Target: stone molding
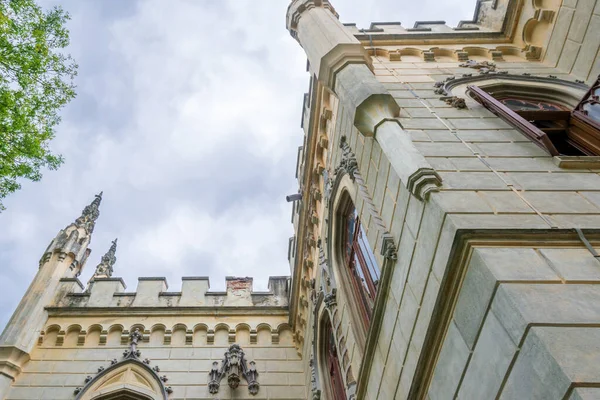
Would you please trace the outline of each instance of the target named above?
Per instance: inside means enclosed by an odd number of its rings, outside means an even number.
[[[410,192],[421,201],[427,200],[430,193],[438,190],[442,183],[442,179],[425,158],[416,148],[408,135],[403,129],[399,121],[393,119],[384,121],[376,128],[376,137],[380,146],[390,162],[392,167],[402,181]]]
[[[93,392],[102,391],[103,387],[102,379],[108,375],[113,371],[117,370],[127,364],[133,364],[149,373],[154,379],[160,389],[161,398],[166,400],[173,391],[171,387],[165,385],[168,379],[165,375],[159,375],[160,369],[158,365],[150,368],[151,361],[147,358],[141,360],[141,351],[137,348],[138,342],[142,340],[143,334],[137,328],[129,334],[129,348],[123,352],[123,358],[120,362],[115,358],[110,362],[110,366],[106,368],[102,366],[98,368],[98,373],[95,377],[87,376],[84,381],[84,386],[78,387],[74,390],[75,400],[92,398]],[[127,386],[123,385],[124,389]]]
[[[467,84],[474,84],[494,79],[509,81],[525,82],[530,83],[541,83],[551,85],[562,85],[563,87],[586,91],[590,88],[586,84],[580,81],[570,81],[548,76],[538,76],[527,73],[519,74],[512,74],[494,71],[485,72],[485,69],[479,69],[479,75],[464,74],[462,77],[450,77],[443,81],[439,81],[434,84],[436,94],[447,96],[452,96],[453,89],[459,86]]]
[[[400,112],[400,108],[393,97],[382,84],[376,78],[371,71],[366,65],[354,64],[348,65],[339,72],[336,79],[334,90],[347,111],[351,113],[354,125],[365,137],[373,137],[377,128],[383,121],[398,117]]]
[[[452,320],[457,302],[467,271],[472,252],[475,247],[533,247],[547,247],[554,246],[561,248],[583,247],[583,243],[573,229],[550,229],[528,230],[510,229],[496,230],[492,229],[484,230],[458,229],[456,233],[440,287],[424,341],[421,354],[417,363],[408,398],[425,398],[429,388],[446,333]],[[597,245],[600,241],[600,231],[591,229],[586,231],[587,239]]]
[[[359,170],[357,161],[354,154],[350,148],[345,136],[342,136],[340,142],[340,147],[342,151],[342,158],[340,164],[336,170],[338,173],[343,169],[357,185],[359,190],[358,190],[368,210],[370,215],[378,230],[383,234],[387,233],[387,229],[374,203],[371,195],[368,190],[367,186]]]
[[[29,361],[30,357],[28,353],[14,346],[0,346],[0,375],[5,375],[14,381],[21,372],[25,364]]]

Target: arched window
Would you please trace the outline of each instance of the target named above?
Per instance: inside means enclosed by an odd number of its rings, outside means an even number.
[[[468,91],[475,100],[529,137],[532,141],[548,151],[552,155],[585,156],[600,156],[600,76],[595,83],[573,109],[557,103],[538,98],[535,88],[525,92],[518,96],[507,96],[501,91],[492,90],[487,91],[477,86],[468,86]]]
[[[335,400],[341,400],[346,399],[343,377],[338,356],[337,348],[330,319],[325,317],[322,325],[321,340],[322,370],[325,377],[324,381],[327,382],[325,390],[327,391],[329,395],[325,397]]]
[[[344,217],[344,259],[346,268],[352,285],[352,289],[359,303],[358,307],[361,315],[366,324],[369,322],[371,317],[378,284],[380,277],[380,272],[373,253],[369,244],[360,219],[354,206],[351,202],[346,209]]]

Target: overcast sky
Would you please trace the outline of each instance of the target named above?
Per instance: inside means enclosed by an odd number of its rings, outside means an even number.
[[[120,238],[114,275],[123,277],[130,291],[136,290],[138,276],[167,276],[170,291],[180,291],[182,276],[210,276],[212,290],[223,290],[225,275],[254,276],[254,290],[266,290],[269,275],[290,275],[286,247],[293,230],[290,222],[291,206],[285,202],[285,195],[298,191],[294,175],[297,148],[302,142],[300,119],[302,98],[309,85],[304,52],[285,29],[286,0],[199,0],[189,1],[157,0],[75,0],[57,2],[72,15],[70,52],[79,64],[77,98],[65,108],[52,148],[65,157],[65,164],[57,171],[46,171],[40,183],[23,182],[23,188],[5,200],[6,210],[0,216],[0,330],[4,327],[36,272],[41,255],[58,231],[73,221],[100,190],[105,193],[91,245],[93,252],[80,279],[85,283],[114,238]],[[366,29],[371,21],[401,21],[404,26],[412,26],[415,20],[445,20],[451,25],[472,17],[475,0],[332,0],[342,22],[355,22]]]

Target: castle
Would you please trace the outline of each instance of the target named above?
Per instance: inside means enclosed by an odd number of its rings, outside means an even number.
[[[287,29],[306,52],[311,79],[302,110],[304,141],[298,152],[297,177],[300,191],[290,197],[295,235],[289,241],[288,256],[293,276],[270,278],[268,292],[253,292],[251,278],[227,277],[226,292],[211,292],[208,277],[183,277],[181,292],[170,292],[164,277],[140,277],[135,292],[127,291],[123,280],[115,276],[116,239],[85,286],[78,278],[90,252],[89,245],[103,197],[98,195],[76,220],[58,233],[41,257],[38,272],[0,338],[0,399],[431,399],[600,399],[600,56],[600,3],[596,0],[478,0],[473,19],[449,28],[443,21],[418,21],[409,29],[396,22],[373,22],[368,30],[342,23],[329,0],[292,0],[286,16]]]

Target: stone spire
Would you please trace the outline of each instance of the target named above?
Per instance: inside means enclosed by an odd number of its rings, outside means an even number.
[[[102,198],[103,191],[98,194],[99,195],[95,195],[95,198],[90,205],[86,206],[82,212],[81,216],[75,221],[75,226],[83,228],[90,234],[92,233],[95,226],[95,223],[99,215],[99,208]]]
[[[93,276],[90,280],[93,280],[97,278],[111,278],[113,271],[113,266],[117,260],[115,255],[117,246],[117,238],[112,243],[110,248],[106,254],[102,256],[101,261],[97,266]]]

